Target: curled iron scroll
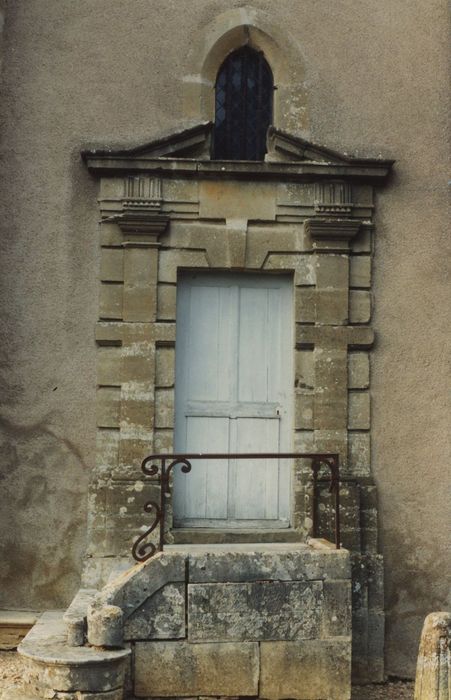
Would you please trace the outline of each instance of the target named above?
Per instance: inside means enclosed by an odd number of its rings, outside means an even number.
[[[155,464],[152,464],[153,459],[150,457],[144,459],[141,465],[141,469],[143,473],[147,476],[154,476],[159,475],[159,466]]]
[[[171,471],[175,466],[182,465],[180,470],[184,473],[188,473],[192,470],[192,466],[188,459],[184,458],[178,458],[180,459],[176,459],[168,465],[166,474],[167,472],[168,478]]]
[[[152,524],[135,542],[132,549],[132,555],[136,561],[141,562],[147,561],[149,559],[156,553],[157,547],[154,543],[145,541],[156,528],[160,522],[162,513],[159,505],[154,501],[145,502],[144,511],[148,513],[155,511],[155,515]]]

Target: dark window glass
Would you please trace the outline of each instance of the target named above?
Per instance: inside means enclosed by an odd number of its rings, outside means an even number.
[[[232,160],[263,160],[266,150],[266,132],[272,120],[273,80],[271,69],[262,54],[248,47],[243,47],[229,55],[223,63],[218,73],[215,90],[215,119],[213,157],[217,159]]]

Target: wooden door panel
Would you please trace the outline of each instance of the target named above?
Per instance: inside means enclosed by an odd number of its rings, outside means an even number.
[[[176,418],[175,447],[177,452],[278,452],[291,450],[292,322],[291,318],[292,298],[290,278],[247,274],[188,274],[181,279],[178,288],[176,358]],[[189,475],[174,473],[174,516],[176,524],[188,526],[253,527],[286,527],[289,523],[289,469],[277,460],[259,460],[258,464],[248,460],[197,461]]]

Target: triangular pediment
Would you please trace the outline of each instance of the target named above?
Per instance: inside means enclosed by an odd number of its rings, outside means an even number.
[[[267,160],[275,160],[283,162],[322,162],[332,164],[352,164],[373,162],[373,159],[360,159],[308,141],[300,137],[270,126],[268,130],[267,139]]]
[[[196,173],[197,177],[245,178],[250,179],[273,178],[309,179],[317,177],[352,178],[379,181],[387,176],[394,161],[377,158],[362,158],[354,157],[308,141],[302,138],[270,126],[267,135],[267,152],[264,161],[219,161],[211,158],[212,122],[204,122],[136,146],[124,148],[99,148],[83,150],[81,155],[91,172],[99,174],[140,171],[165,170],[177,171],[191,177]]]
[[[114,157],[131,159],[182,158],[197,159],[195,158],[210,159],[211,134],[213,126],[212,122],[203,122],[192,127],[186,128],[134,147],[122,148],[91,149],[82,151],[82,157],[86,160],[91,157]]]

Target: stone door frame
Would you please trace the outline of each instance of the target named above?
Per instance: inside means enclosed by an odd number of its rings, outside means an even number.
[[[351,158],[271,128],[268,135],[268,157],[264,163],[210,161],[209,151],[210,124],[203,124],[134,149],[84,152],[83,156],[91,173],[100,179],[100,308],[96,336],[98,347],[98,457],[91,488],[87,578],[100,580],[108,570],[112,558],[128,558],[134,540],[147,525],[142,505],[158,487],[144,483],[140,469],[141,459],[153,452],[172,452],[177,273],[181,270],[285,272],[293,275],[295,327],[294,451],[340,453],[342,484],[342,543],[356,554],[356,572],[371,570],[376,592],[358,602],[363,632],[367,634],[369,610],[383,637],[382,562],[378,554],[376,496],[370,468],[369,351],[375,339],[371,325],[371,262],[375,187],[385,182],[393,161]],[[292,476],[292,528],[282,531],[233,534],[233,541],[304,541],[311,531],[309,465],[296,464]],[[230,541],[231,533],[171,530],[169,513],[168,542]],[[323,533],[328,536],[328,501],[323,502]]]

